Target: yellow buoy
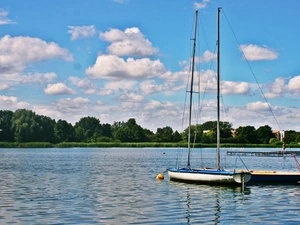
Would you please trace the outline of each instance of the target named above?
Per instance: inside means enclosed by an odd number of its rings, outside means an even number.
[[[156,178],[158,180],[163,180],[164,179],[164,175],[162,174],[158,174]]]

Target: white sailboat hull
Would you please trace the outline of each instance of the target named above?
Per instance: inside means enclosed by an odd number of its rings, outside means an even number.
[[[180,169],[168,169],[168,174],[171,180],[176,180],[186,182],[204,183],[221,184],[236,184],[247,183],[250,179],[252,174],[248,173],[242,172],[237,173],[224,170],[208,170]]]

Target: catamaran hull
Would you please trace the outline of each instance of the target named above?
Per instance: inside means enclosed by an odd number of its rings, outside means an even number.
[[[265,183],[270,184],[300,184],[300,172],[293,172],[275,171],[251,171],[252,176],[250,181],[249,184],[261,184]]]
[[[251,178],[251,174],[242,172],[243,173],[236,173],[228,171],[222,170],[223,171],[215,170],[199,170],[177,169],[168,169],[168,174],[171,180],[175,180],[185,182],[205,183],[218,184],[236,184],[247,183]]]

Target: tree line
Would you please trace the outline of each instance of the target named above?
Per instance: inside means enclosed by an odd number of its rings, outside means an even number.
[[[60,119],[57,121],[49,117],[37,114],[31,110],[23,109],[19,109],[15,111],[0,110],[0,142],[15,142],[19,143],[34,142],[47,142],[51,143],[72,142],[99,143],[97,142],[156,142],[160,143],[165,142],[170,142],[175,143],[182,142],[186,142],[188,137],[188,127],[181,133],[175,131],[169,126],[158,128],[155,133],[148,129],[144,128],[137,124],[135,119],[131,118],[126,122],[114,122],[112,125],[107,123],[101,123],[99,119],[89,116],[81,118],[74,126],[66,121]],[[224,121],[220,123],[220,137],[221,143],[282,144],[274,135],[270,126],[266,125],[258,128],[251,126],[238,127],[233,135],[232,131],[234,130],[231,123]],[[191,140],[195,140],[198,143],[216,143],[216,139],[217,121],[209,121],[199,125],[192,125],[191,128],[192,133]],[[300,132],[291,131],[286,131],[284,141],[287,144],[300,142]]]

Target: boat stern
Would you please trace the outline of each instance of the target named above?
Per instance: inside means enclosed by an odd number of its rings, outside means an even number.
[[[239,173],[234,173],[233,177],[235,181],[235,182],[240,183],[246,183],[250,181],[251,177],[252,176],[250,172],[237,172]]]

